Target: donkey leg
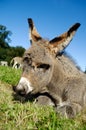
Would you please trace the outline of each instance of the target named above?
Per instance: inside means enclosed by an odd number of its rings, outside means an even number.
[[[73,104],[68,103],[70,104],[66,103],[68,104],[62,103],[65,105],[61,106],[57,106],[56,111],[56,112],[61,114],[63,116],[67,118],[74,118],[78,112],[79,113],[81,111],[82,107],[81,105],[77,103],[71,103]]]
[[[67,106],[66,108],[66,112],[68,116],[68,118],[73,118],[82,110],[82,106],[78,103],[72,103],[72,105],[71,106]]]
[[[55,108],[56,112],[60,114],[62,116],[66,118],[74,118],[75,115],[74,114],[73,110],[71,106],[61,106],[63,107],[59,107]]]
[[[38,105],[45,105],[50,106],[54,106],[54,104],[51,99],[47,96],[43,95],[39,96],[36,98],[34,103]]]

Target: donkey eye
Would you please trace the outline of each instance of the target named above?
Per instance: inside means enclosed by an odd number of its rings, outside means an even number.
[[[23,61],[28,62],[29,61],[28,57],[25,57],[23,60]]]
[[[26,57],[23,59],[23,62],[28,63],[26,64],[31,65],[32,61],[30,58]]]
[[[46,69],[46,70],[50,68],[50,65],[48,64],[41,64],[37,66],[37,68]]]

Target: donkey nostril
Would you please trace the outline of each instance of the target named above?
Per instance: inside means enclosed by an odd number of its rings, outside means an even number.
[[[25,94],[25,92],[21,91],[20,91],[17,93],[21,96],[24,96]]]
[[[23,90],[19,90],[18,93],[19,95],[24,96],[26,95],[26,92],[24,88]]]

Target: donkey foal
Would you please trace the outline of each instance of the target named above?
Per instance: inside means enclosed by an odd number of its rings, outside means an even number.
[[[18,84],[15,89],[16,92],[23,95],[35,94],[39,93],[44,95],[40,97],[39,95],[37,98],[37,103],[40,104],[46,104],[46,99],[44,103],[43,100],[47,98],[47,104],[55,106],[56,111],[69,118],[73,118],[77,113],[81,111],[84,106],[85,108],[86,102],[86,76],[83,72],[79,70],[73,62],[68,56],[64,54],[64,50],[68,45],[72,39],[76,31],[79,27],[81,23],[77,23],[72,26],[68,31],[62,34],[62,35],[51,40],[50,41],[43,39],[37,31],[33,22],[32,19],[28,19],[29,27],[30,30],[29,33],[30,38],[31,46],[28,50],[25,51],[23,58],[23,72],[20,80]]]

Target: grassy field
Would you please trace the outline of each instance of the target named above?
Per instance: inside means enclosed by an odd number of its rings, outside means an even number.
[[[21,74],[21,70],[11,69],[13,68],[7,67],[1,67],[0,65],[0,130],[86,130],[86,110],[82,111],[82,113],[78,115],[77,115],[75,119],[66,119],[55,113],[52,107],[44,107],[38,106],[28,101],[23,103],[21,102],[25,99],[21,98],[21,101],[15,100],[13,95],[12,86],[12,85],[16,85],[18,82]]]

